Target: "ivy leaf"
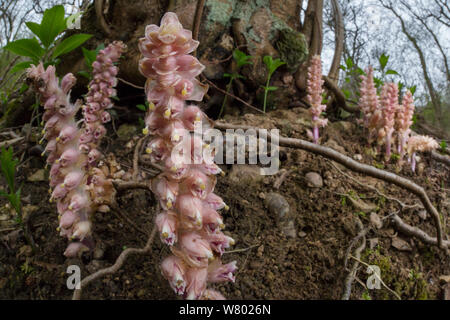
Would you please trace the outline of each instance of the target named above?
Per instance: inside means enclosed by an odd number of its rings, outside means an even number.
[[[39,60],[44,54],[44,49],[40,47],[38,40],[35,38],[31,39],[22,39],[11,42],[4,47],[6,49],[18,55],[33,58],[33,60]]]
[[[75,34],[64,40],[59,44],[56,47],[53,53],[52,58],[55,58],[63,54],[65,54],[72,51],[81,45],[92,37],[92,35],[88,34]]]
[[[42,21],[40,27],[40,38],[44,46],[47,48],[52,44],[58,35],[66,29],[66,21],[64,17],[65,15],[64,8],[62,5],[58,5],[46,10],[45,10]]]

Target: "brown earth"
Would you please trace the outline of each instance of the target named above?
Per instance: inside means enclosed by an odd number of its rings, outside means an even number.
[[[281,169],[290,170],[278,191],[272,186],[280,175],[259,177],[250,166],[223,167],[228,176],[219,177],[216,190],[231,208],[224,214],[225,230],[237,241],[232,251],[223,256],[224,261],[238,260],[236,282],[216,286],[230,299],[340,299],[347,273],[344,264],[347,249],[358,232],[357,216],[367,228],[370,224],[370,212],[375,212],[380,219],[398,210],[397,204],[356,183],[340,173],[329,160],[299,150],[281,148]],[[98,213],[95,218],[96,251],[79,259],[67,259],[62,255],[67,241],[58,236],[55,206],[48,202],[48,185],[46,179],[29,183],[28,178],[44,166],[44,161],[32,156],[20,169],[17,179],[23,186],[24,206],[28,205],[32,235],[39,248],[38,253],[32,253],[20,233],[13,231],[11,212],[4,198],[0,201],[0,299],[70,299],[73,292],[66,288],[67,266],[73,264],[80,265],[84,276],[113,263],[125,247],[144,247],[147,236],[114,213]],[[386,218],[381,229],[374,227],[367,233],[367,239],[371,239],[361,256],[362,261],[380,266],[382,280],[404,299],[442,299],[444,285],[439,278],[450,274],[449,259],[443,252],[394,231]],[[447,167],[423,155],[418,174],[413,175],[405,164],[401,171],[392,164],[386,164],[366,149],[363,130],[350,122],[334,122],[321,132],[321,143],[329,146],[352,157],[361,158],[363,162],[398,172],[424,187],[441,215],[444,227],[448,230],[449,189],[450,173]],[[156,238],[150,255],[130,257],[119,272],[91,283],[83,292],[83,299],[176,299],[159,270],[159,263],[169,250]],[[240,118],[229,118],[233,123],[280,129],[282,135],[307,139],[305,130],[308,124],[304,109],[274,111],[265,116],[248,114]],[[155,199],[148,190],[131,190],[118,193],[118,202],[123,211],[136,225],[147,232],[152,229],[155,212]],[[420,203],[418,199],[399,188],[374,179],[355,174],[338,166],[344,172],[356,178],[364,185],[372,185],[385,194],[409,204]],[[130,167],[136,136],[128,142],[119,140],[113,133],[105,147],[107,152],[114,152],[119,162],[126,171]],[[269,210],[274,205],[267,201],[273,192],[281,194],[289,205],[288,222],[293,223],[294,238],[284,235],[280,225],[277,209]],[[416,208],[400,213],[405,222],[419,227],[433,236],[435,231],[431,218]],[[396,299],[386,288],[367,291],[355,280],[350,299]],[[323,180],[323,187],[313,188],[305,176],[310,172],[318,173]],[[364,284],[367,278],[366,267],[359,267],[358,278]],[[404,239],[407,251],[400,251],[392,245]]]

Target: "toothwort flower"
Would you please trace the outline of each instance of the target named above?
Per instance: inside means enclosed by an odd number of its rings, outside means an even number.
[[[187,101],[201,101],[209,88],[195,79],[205,68],[196,58],[189,54],[198,47],[198,41],[193,40],[191,31],[183,29],[176,14],[169,12],[163,16],[160,26],[150,25],[146,27],[145,37],[140,39],[139,48],[143,56],[139,64],[140,71],[147,79],[145,90],[149,105],[149,110],[146,116],[143,133],[153,135],[145,150],[153,162],[159,163],[165,170],[152,181],[151,187],[160,202],[163,212],[156,217],[156,224],[160,233],[161,240],[171,248],[172,254],[164,259],[161,266],[163,274],[177,295],[182,295],[187,299],[223,299],[222,295],[214,291],[206,289],[208,281],[234,281],[235,261],[223,266],[219,260],[225,249],[234,243],[233,239],[224,235],[220,230],[224,228],[223,220],[217,210],[228,208],[221,198],[213,193],[216,181],[215,175],[222,172],[209,158],[197,153],[198,148],[203,149],[203,140],[193,137],[192,132],[196,125],[210,122],[204,113],[195,105],[187,105]]]
[[[47,153],[47,164],[51,166],[50,173],[51,201],[57,202],[60,235],[64,236],[73,241],[63,253],[67,256],[74,256],[93,247],[91,218],[98,208],[102,206],[111,198],[113,191],[113,186],[100,169],[93,167],[101,154],[96,148],[107,131],[101,123],[110,118],[104,114],[104,110],[112,106],[109,97],[115,94],[113,87],[116,83],[117,67],[112,65],[119,57],[124,47],[122,43],[115,42],[99,53],[97,60],[93,63],[94,75],[87,98],[87,105],[83,107],[84,124],[83,128],[79,129],[75,120],[75,115],[82,105],[80,99],[73,105],[70,100],[70,91],[77,79],[70,73],[64,76],[60,84],[56,75],[54,66],[50,66],[44,69],[42,62],[37,66],[32,65],[28,70],[28,79],[32,82],[34,89],[40,94],[40,101],[45,110],[43,117],[44,127],[42,141],[46,138],[48,142],[43,155]]]
[[[318,143],[319,137],[319,128],[327,125],[328,120],[321,117],[322,112],[326,111],[326,105],[322,104],[322,95],[323,91],[322,86],[324,82],[322,79],[322,65],[320,55],[316,55],[312,57],[308,70],[307,89],[307,101],[311,104],[310,111],[312,118],[313,132],[308,134],[313,138],[314,143]]]
[[[410,161],[412,171],[415,172],[416,162],[416,152],[425,152],[435,150],[439,146],[438,142],[434,139],[428,136],[418,135],[409,138],[407,145],[408,160]]]

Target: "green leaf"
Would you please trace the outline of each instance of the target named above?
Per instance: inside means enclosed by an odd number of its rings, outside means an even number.
[[[352,59],[349,57],[346,61],[346,65],[348,69],[351,69],[352,68],[354,64]]]
[[[77,72],[77,76],[78,75],[82,76],[88,79],[91,79],[91,76],[89,72],[85,71],[81,71]]]
[[[23,94],[26,90],[28,90],[29,87],[25,82],[19,90],[19,94]]]
[[[344,94],[346,99],[350,99],[349,98],[351,94],[351,93],[350,91],[346,89],[342,89],[342,91]]]
[[[26,26],[40,39],[41,39],[41,25],[37,23],[33,22],[26,22]]]
[[[16,193],[12,193],[8,195],[8,199],[11,204],[15,210],[16,212],[20,214],[21,210],[21,202],[20,195],[20,191],[19,189]]]
[[[88,34],[75,34],[64,40],[56,47],[52,55],[53,59],[63,54],[65,54],[72,51],[81,45],[92,37],[92,35]]]
[[[341,64],[339,68],[342,70],[345,71],[347,70],[346,67],[347,66],[342,65]]]
[[[386,71],[386,75],[399,75],[398,72],[397,72],[394,70],[390,70],[392,69]]]
[[[252,58],[251,56],[247,55],[243,52],[238,49],[235,49],[233,52],[233,57],[237,63],[237,67],[239,68],[247,64],[252,64],[252,62],[248,60]]]
[[[379,62],[380,64],[381,70],[385,70],[384,69],[386,66],[388,62],[389,58],[389,56],[388,56],[383,53],[379,58]]]
[[[282,65],[287,64],[279,59],[277,59],[273,60],[271,56],[264,56],[263,61],[266,65],[268,69],[269,73],[268,77],[270,78],[277,68],[281,66]]]
[[[145,112],[147,109],[147,107],[146,106],[142,104],[139,104],[135,106],[140,110]]]
[[[440,144],[441,151],[444,152],[446,151],[447,145],[446,141],[442,140]]]
[[[89,50],[83,47],[82,46],[82,51],[85,59],[86,65],[90,68],[88,69],[92,69],[92,65],[93,63],[96,59],[97,55],[97,51],[95,50]]]
[[[233,78],[233,75],[229,73],[224,73],[223,76],[225,78]]]
[[[6,49],[18,55],[23,56],[30,57],[34,59],[39,60],[44,54],[44,49],[40,47],[39,43],[36,38],[31,39],[22,39],[11,42],[4,47]]]
[[[401,82],[398,82],[398,91],[401,92],[404,86],[405,85]]]
[[[356,70],[358,74],[362,75],[366,75],[366,74],[364,70],[361,68],[359,66]]]
[[[417,87],[415,84],[414,86],[410,87],[409,90],[413,96],[415,94]]]
[[[32,63],[32,61],[24,61],[26,62],[21,62],[16,64],[13,68],[11,68],[10,72],[13,73],[26,69],[30,67]]]
[[[65,15],[64,8],[62,5],[58,5],[46,10],[45,10],[41,24],[40,29],[41,36],[40,38],[44,46],[47,48],[52,44],[58,35],[66,29],[66,21],[64,17]]]
[[[267,91],[276,91],[278,88],[279,87],[273,86],[268,86],[267,89]]]
[[[17,160],[13,159],[13,151],[12,147],[8,148],[9,149],[2,148],[0,156],[0,164],[1,170],[5,178],[10,189],[10,193],[15,191],[15,169],[17,164]]]

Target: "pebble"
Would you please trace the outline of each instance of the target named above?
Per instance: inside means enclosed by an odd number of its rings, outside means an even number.
[[[310,172],[305,175],[309,187],[317,188],[321,188],[323,185],[323,180],[321,176],[318,173],[314,172]]]

